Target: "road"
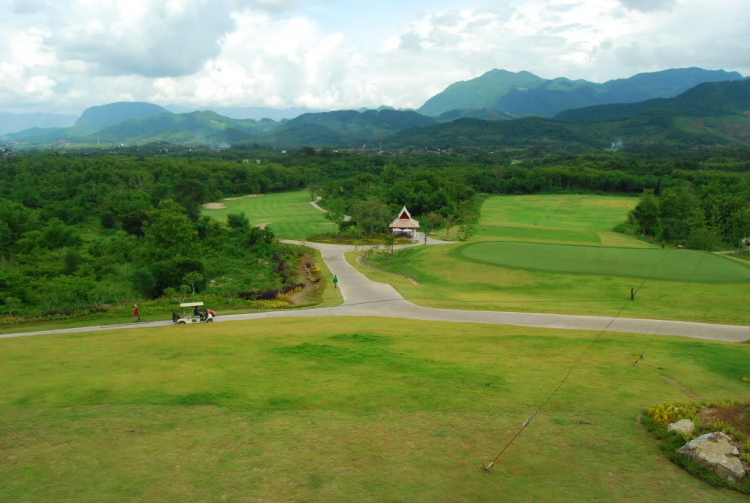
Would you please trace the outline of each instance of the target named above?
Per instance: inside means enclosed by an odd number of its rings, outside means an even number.
[[[354,251],[353,246],[284,241],[289,243],[302,244],[319,249],[332,274],[337,274],[344,304],[334,307],[217,316],[216,322],[251,320],[264,318],[345,316],[398,318],[445,322],[462,322],[562,329],[568,329],[680,336],[698,339],[734,342],[744,342],[750,340],[750,327],[661,320],[533,313],[523,313],[492,311],[478,311],[430,308],[415,305],[405,300],[391,285],[372,281],[349,264],[345,258],[345,252]],[[64,333],[75,333],[171,325],[171,321],[74,328],[0,335],[0,338],[31,336]],[[448,243],[428,238],[428,244],[438,245]],[[395,248],[401,248],[412,245],[402,245]]]

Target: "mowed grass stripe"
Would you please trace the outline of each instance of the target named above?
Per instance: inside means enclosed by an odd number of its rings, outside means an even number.
[[[566,195],[553,195],[493,196],[486,199],[482,207],[477,238],[481,239],[597,245],[606,245],[612,241],[611,234],[614,227],[625,221],[628,210],[635,206],[637,199],[630,197],[564,194]],[[651,246],[628,236],[619,235],[617,242],[618,246],[639,247],[647,247]],[[608,243],[603,242],[602,234],[606,235]]]
[[[324,213],[314,209],[310,204],[310,195],[305,191],[295,191],[282,193],[264,194],[260,197],[244,198],[219,201],[227,207],[220,209],[203,209],[203,214],[225,222],[227,213],[237,213],[244,212],[250,220],[252,225],[267,223],[276,236],[280,238],[303,240],[314,234],[331,231],[334,227],[324,218]]]
[[[456,253],[462,258],[500,266],[534,270],[613,276],[624,276],[644,278],[649,276],[656,279],[679,281],[691,281],[714,283],[739,282],[750,280],[750,267],[714,254],[708,254],[700,251],[682,250],[614,248],[517,242],[481,242],[466,245],[457,249]]]

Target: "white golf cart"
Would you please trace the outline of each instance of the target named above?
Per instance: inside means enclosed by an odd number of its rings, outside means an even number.
[[[173,324],[185,324],[207,322],[213,322],[213,315],[207,310],[205,310],[198,315],[194,315],[194,311],[186,311],[186,308],[191,308],[195,309],[204,306],[204,302],[192,302],[188,303],[181,303],[180,306],[182,309],[182,316],[173,313]]]

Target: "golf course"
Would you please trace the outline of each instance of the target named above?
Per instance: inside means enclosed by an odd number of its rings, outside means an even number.
[[[316,210],[309,204],[311,200],[308,191],[299,191],[263,194],[258,197],[249,196],[225,199],[219,202],[208,204],[209,208],[204,207],[203,214],[222,221],[226,220],[226,215],[230,213],[245,213],[250,219],[252,225],[264,224],[273,231],[276,237],[287,239],[303,240],[312,235],[330,231],[332,227],[331,223],[325,219],[324,213]]]
[[[7,334],[0,338],[0,379],[7,384],[0,400],[0,501],[364,501],[613,501],[672,502],[676,494],[688,501],[745,501],[745,494],[712,486],[670,462],[641,421],[643,411],[655,404],[694,399],[750,401],[750,345],[743,342],[743,327],[704,325],[705,335],[693,325],[633,319],[632,331],[613,327],[607,316],[747,324],[747,294],[740,286],[750,277],[746,264],[712,253],[659,248],[610,230],[625,218],[627,198],[579,196],[567,211],[562,198],[550,200],[570,213],[567,223],[548,229],[535,213],[545,196],[487,198],[477,238],[467,243],[429,242],[370,259],[380,270],[358,264],[354,246],[316,245],[322,259],[340,281],[335,291],[341,306],[283,312],[231,314],[206,325],[174,326],[167,321],[36,334]],[[323,214],[312,207],[305,192],[226,200],[226,208],[203,211],[219,220],[229,212],[245,211],[253,224],[275,222],[282,236],[304,235]],[[597,317],[550,317],[533,313],[587,314]],[[527,215],[508,216],[525,204]],[[415,304],[459,311],[425,310]],[[491,472],[481,469],[497,457]]]
[[[746,495],[708,485],[669,462],[639,421],[639,413],[654,403],[688,399],[686,393],[712,399],[750,399],[750,384],[742,381],[750,356],[750,345],[656,337],[641,365],[631,366],[633,356],[643,350],[651,336],[594,332],[367,318],[279,319],[185,327],[176,326],[0,340],[0,377],[6,385],[0,401],[0,478],[3,482],[2,501],[102,502],[150,499],[164,501],[496,501],[500,494],[503,501],[673,501],[676,491],[687,501],[745,501]],[[490,474],[480,468],[495,457],[560,382],[577,358],[595,340],[589,352],[562,387],[497,462]]]
[[[408,300],[422,306],[439,308],[599,315],[739,324],[750,324],[750,313],[744,308],[750,301],[750,291],[739,286],[750,278],[750,267],[745,263],[719,255],[691,250],[663,249],[610,230],[625,220],[632,198],[582,195],[578,196],[501,196],[488,198],[483,205],[476,238],[465,244],[421,247],[399,251],[392,255],[376,255],[368,260],[378,271],[356,263],[354,253],[348,256],[349,262],[373,280],[390,283]],[[630,288],[637,290],[635,300],[629,301]]]

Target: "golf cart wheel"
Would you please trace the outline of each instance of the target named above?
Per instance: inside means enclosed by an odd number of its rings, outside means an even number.
[[[183,320],[181,320],[176,323],[178,324],[185,324],[187,323]]]
[[[213,322],[213,319],[208,319],[207,322]]]

